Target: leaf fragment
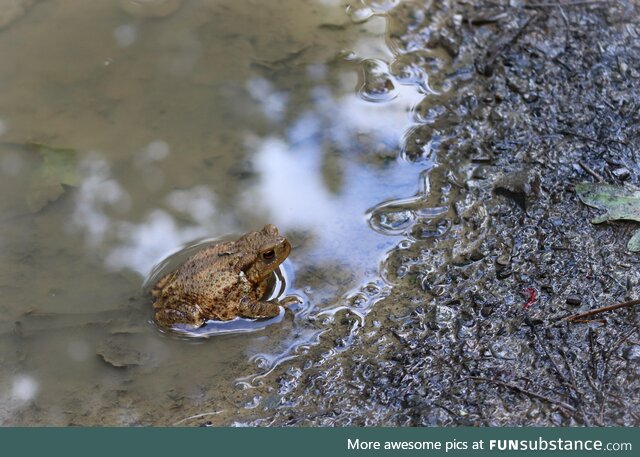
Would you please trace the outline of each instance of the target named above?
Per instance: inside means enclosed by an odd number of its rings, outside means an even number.
[[[35,151],[41,157],[42,161],[32,176],[29,185],[29,189],[26,197],[27,205],[32,212],[36,212],[40,210],[50,203],[58,199],[65,191],[65,186],[69,186],[76,187],[79,183],[79,178],[77,170],[77,154],[75,150],[66,148],[58,148],[39,143],[28,143],[29,148]]]
[[[630,220],[640,222],[640,191],[624,187],[620,187],[607,184],[591,183],[583,183],[576,185],[576,191],[581,201],[585,204],[605,211],[605,213],[592,219],[591,223],[598,224],[608,221],[619,220]],[[640,252],[640,230],[637,230],[628,242],[627,247],[631,252]]]

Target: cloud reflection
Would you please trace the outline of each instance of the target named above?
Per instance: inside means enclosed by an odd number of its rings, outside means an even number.
[[[255,78],[247,82],[246,87],[250,94],[258,103],[258,105],[267,118],[278,122],[283,120],[286,110],[289,96],[286,92],[276,89],[271,82],[263,78]]]
[[[279,134],[262,137],[250,133],[244,141],[256,174],[241,185],[228,175],[222,181],[193,176],[193,187],[163,191],[165,183],[146,191],[155,197],[150,203],[141,202],[140,188],[128,190],[114,176],[108,163],[95,153],[84,162],[85,177],[77,193],[73,222],[74,227],[83,231],[89,244],[101,252],[109,270],[130,269],[145,277],[157,262],[186,243],[201,237],[215,237],[232,232],[243,232],[267,222],[274,223],[284,231],[305,231],[313,241],[298,262],[314,264],[340,264],[361,271],[364,266],[372,268],[394,240],[374,232],[367,226],[366,213],[369,208],[387,199],[413,195],[418,189],[415,172],[407,169],[416,165],[393,159],[402,140],[401,135],[411,124],[410,108],[420,96],[412,90],[401,88],[399,98],[393,103],[371,105],[352,95],[335,96],[323,85],[311,90],[309,108]],[[139,152],[133,160],[139,181],[144,183],[148,173],[166,174],[168,170],[161,162],[169,160],[172,148],[163,140],[155,140]],[[276,99],[270,83],[257,84],[251,86],[262,88],[253,94],[263,98],[265,115],[274,120],[285,107],[286,101]],[[228,198],[228,187],[241,189],[234,202],[220,201],[223,195]],[[130,214],[133,207],[143,209],[144,213]],[[138,184],[128,181],[127,187]]]
[[[27,375],[17,375],[13,380],[11,397],[15,400],[22,402],[26,402],[30,400],[34,399],[39,389],[39,385],[37,381],[32,377]]]
[[[187,242],[206,235],[208,230],[202,226],[179,227],[173,217],[165,211],[155,210],[148,215],[143,222],[137,223],[118,222],[117,227],[119,241],[116,246],[112,248],[106,258],[106,266],[114,270],[125,268],[138,272],[141,276],[146,276],[155,264],[166,255],[170,249],[180,246]]]
[[[302,114],[286,132],[286,137],[270,136],[265,138],[251,137],[247,142],[247,148],[253,150],[255,167],[260,172],[256,183],[243,194],[242,203],[244,211],[255,211],[255,202],[260,201],[260,213],[284,230],[305,230],[313,235],[315,248],[308,254],[310,261],[373,266],[383,252],[379,246],[393,241],[370,230],[365,219],[366,210],[386,199],[415,193],[418,189],[415,173],[408,170],[412,165],[395,160],[382,166],[375,162],[375,150],[364,151],[363,157],[354,152],[361,148],[364,137],[369,144],[396,151],[401,140],[398,136],[412,123],[406,111],[415,101],[412,91],[405,89],[403,103],[374,106],[364,103],[350,95],[335,99],[327,88],[317,87],[312,91],[313,107]],[[337,187],[331,185],[336,179],[326,168],[327,156],[334,153],[340,164],[341,184]]]

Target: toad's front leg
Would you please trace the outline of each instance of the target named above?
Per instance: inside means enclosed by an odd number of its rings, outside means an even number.
[[[241,300],[239,308],[239,315],[248,318],[269,318],[277,316],[280,312],[280,306],[274,303],[266,301],[254,300],[248,297],[246,297]]]

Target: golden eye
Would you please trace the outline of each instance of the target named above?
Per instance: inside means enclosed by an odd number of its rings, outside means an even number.
[[[262,257],[265,261],[269,262],[275,259],[275,252],[274,250],[270,250],[263,253],[262,252]]]

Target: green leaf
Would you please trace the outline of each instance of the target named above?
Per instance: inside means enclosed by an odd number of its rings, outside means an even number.
[[[627,247],[629,251],[634,252],[640,252],[640,230],[636,230],[633,235],[628,242]]]
[[[627,220],[640,221],[640,191],[605,184],[581,183],[576,186],[576,191],[581,201],[585,204],[605,211],[605,213],[593,219],[591,223],[598,224],[606,221],[619,220]],[[637,230],[627,244],[627,248],[633,252],[640,252],[640,230]]]
[[[31,178],[27,195],[27,205],[32,212],[36,212],[43,208],[48,204],[58,199],[65,191],[65,186],[77,186],[79,183],[79,178],[77,170],[77,154],[75,150],[64,148],[57,148],[38,143],[31,143],[27,145],[41,156],[42,160],[39,166],[35,171]]]
[[[79,182],[78,174],[76,169],[77,161],[77,154],[75,150],[66,148],[55,148],[42,144],[36,143],[32,143],[32,145],[38,153],[42,156],[43,160],[41,168],[41,172],[42,178],[62,184],[70,186],[77,186]]]

